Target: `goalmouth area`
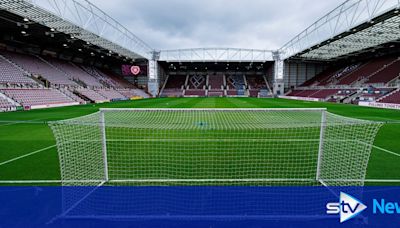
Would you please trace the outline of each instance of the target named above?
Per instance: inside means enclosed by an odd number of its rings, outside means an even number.
[[[230,98],[163,98],[144,100],[0,114],[1,149],[6,149],[0,162],[0,185],[62,185],[62,218],[100,218],[119,219],[142,218],[191,218],[202,217],[219,218],[223,210],[228,218],[276,218],[280,216],[297,218],[303,215],[306,219],[324,215],[315,210],[329,199],[337,199],[333,189],[337,186],[348,186],[347,191],[356,196],[360,193],[352,187],[368,185],[395,185],[400,183],[398,142],[392,139],[399,131],[400,116],[398,111],[314,102],[294,101],[282,99]],[[276,211],[264,206],[272,202],[284,205],[301,201],[299,197],[312,199],[308,204]],[[305,188],[293,188],[277,198],[280,186],[309,186],[316,191],[303,192]],[[255,190],[254,186],[273,186],[267,190]]]
[[[82,117],[49,123],[56,138],[60,162],[62,181],[63,185],[89,185],[96,184],[147,186],[187,186],[196,185],[261,186],[298,185],[363,186],[365,177],[367,166],[375,136],[383,123],[349,118],[330,113],[324,108],[277,108],[273,109],[102,109],[98,112]]]
[[[399,134],[400,118],[399,111],[378,109],[346,105],[276,99],[235,98],[162,98],[145,100],[49,109],[43,110],[33,110],[28,112],[0,113],[0,148],[2,152],[0,159],[0,184],[5,185],[23,184],[28,185],[57,185],[61,184],[60,164],[55,140],[52,132],[48,125],[48,121],[61,121],[66,119],[77,118],[98,112],[99,108],[178,108],[201,109],[208,108],[229,109],[242,108],[246,109],[307,108],[327,108],[329,113],[361,120],[369,120],[385,123],[380,129],[372,147],[372,152],[368,161],[365,184],[372,185],[396,184],[400,182],[400,174],[398,170],[398,164],[400,160],[399,145],[393,137]],[[264,165],[260,159],[264,157],[259,149],[259,145],[265,145],[267,150],[277,149],[278,153],[272,153],[269,162],[279,157],[291,163],[298,162],[291,170],[288,164],[269,163],[271,167],[266,170],[272,172],[278,166],[282,171],[285,166],[287,174],[292,174],[296,168],[307,168],[303,171],[309,175],[297,176],[293,175],[289,178],[316,179],[316,155],[319,143],[321,114],[314,111],[315,115],[298,114],[298,118],[313,118],[314,127],[302,128],[292,131],[295,120],[286,117],[280,112],[280,125],[287,120],[286,127],[279,130],[282,134],[287,134],[287,137],[267,133],[263,136],[256,132],[256,121],[243,133],[239,126],[232,123],[227,124],[224,118],[217,119],[218,131],[212,130],[211,122],[204,119],[183,124],[178,127],[196,129],[198,135],[205,136],[197,143],[193,144],[195,152],[212,151],[221,150],[224,154],[220,158],[217,152],[213,154],[219,159],[214,170],[206,166],[201,161],[197,162],[198,168],[202,170],[196,176],[188,166],[197,164],[189,159],[177,164],[180,170],[169,169],[170,173],[162,173],[160,168],[152,173],[148,171],[141,175],[123,168],[123,161],[119,164],[115,162],[122,160],[116,155],[110,154],[116,160],[110,159],[110,177],[116,179],[144,179],[148,178],[161,179],[156,174],[171,175],[170,179],[175,179],[178,171],[185,171],[184,178],[191,179],[244,179],[252,178],[250,172],[256,169],[259,175]],[[165,122],[171,123],[171,119],[161,119],[157,131],[144,130],[139,133],[129,129],[133,122],[124,123],[125,128],[108,127],[109,140],[113,140],[108,149],[112,151],[119,149],[123,151],[135,150],[132,144],[136,144],[138,149],[151,148],[152,152],[159,151],[166,143],[157,139],[163,138],[171,140],[172,137],[183,139],[181,141],[175,140],[178,156],[192,150],[184,140],[195,135],[176,133],[179,129],[172,130],[162,129],[161,126],[168,126]],[[220,176],[216,178],[216,173],[226,159],[226,154],[234,151],[241,151],[243,156],[237,159],[249,162],[234,166],[239,170],[248,170],[237,177],[233,177],[229,172],[234,168],[227,166]],[[161,163],[168,157],[155,157],[150,154],[141,153],[141,160],[134,160],[136,167],[131,168],[135,170],[148,170]],[[303,150],[311,148],[313,159],[307,164],[301,156]],[[270,142],[266,145],[266,139],[273,136],[285,139],[291,139],[291,143]],[[298,137],[313,139],[302,144],[292,141]],[[135,134],[141,136],[123,144],[121,140]],[[285,174],[275,171],[273,178],[288,178]],[[250,138],[255,136],[261,138],[260,144],[254,144]],[[104,174],[98,170],[99,176],[91,178],[103,180]],[[203,152],[202,160],[206,161],[211,158]],[[212,142],[222,138],[230,143]],[[223,134],[224,128],[229,129],[230,134]],[[369,134],[361,129],[360,135]],[[155,139],[150,139],[151,134],[156,135]],[[258,159],[251,160],[249,154]],[[227,159],[234,165],[236,161]],[[125,120],[134,118],[127,116]],[[342,135],[340,131],[335,135]],[[245,118],[248,123],[252,121]],[[77,125],[78,129],[84,127]],[[172,117],[178,118],[178,114]],[[244,139],[240,142],[239,137]],[[205,177],[211,173],[210,177]],[[70,176],[70,180],[75,179]]]

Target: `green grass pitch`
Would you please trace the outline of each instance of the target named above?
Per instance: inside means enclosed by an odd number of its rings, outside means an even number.
[[[373,149],[367,172],[367,179],[391,179],[400,180],[400,111],[368,108],[350,105],[297,101],[278,99],[232,98],[161,98],[152,99],[91,105],[27,111],[25,112],[0,113],[0,180],[60,180],[60,175],[58,158],[53,135],[46,122],[49,121],[67,119],[81,116],[96,112],[100,108],[322,108],[327,107],[328,111],[339,115],[368,120],[388,121],[379,132],[374,144],[377,147]],[[11,160],[25,155],[29,155],[13,161]]]

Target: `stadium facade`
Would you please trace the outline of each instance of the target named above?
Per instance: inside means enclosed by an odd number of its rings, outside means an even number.
[[[169,50],[156,50],[87,0],[45,0],[41,1],[29,0],[1,0],[0,5],[0,27],[4,32],[0,38],[0,65],[2,73],[0,80],[0,110],[14,110],[21,106],[27,109],[71,105],[92,102],[100,102],[161,96],[194,97],[199,96],[218,97],[222,96],[265,97],[281,97],[293,99],[350,103],[380,107],[400,108],[400,12],[400,0],[348,0],[324,16],[277,50],[264,50],[229,48],[204,48]]]

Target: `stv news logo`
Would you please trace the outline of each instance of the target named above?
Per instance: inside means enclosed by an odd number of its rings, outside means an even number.
[[[340,216],[340,222],[342,223],[356,216],[366,209],[368,207],[367,206],[357,199],[345,193],[341,192],[340,195],[340,199],[339,203],[335,202],[327,203],[326,208],[327,209],[326,213],[329,214],[339,214]]]

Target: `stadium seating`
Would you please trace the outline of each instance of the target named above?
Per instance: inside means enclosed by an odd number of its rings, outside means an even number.
[[[183,93],[182,89],[164,89],[161,96],[172,97],[178,97],[182,96],[182,91]]]
[[[183,94],[183,90],[182,88],[184,87],[187,76],[185,75],[170,75],[167,80],[163,90],[161,96],[176,97],[182,96]]]
[[[9,109],[15,107],[15,105],[14,105],[7,100],[7,99],[0,97],[0,109]]]
[[[400,59],[397,59],[396,61],[389,65],[385,66],[378,72],[372,76],[368,78],[369,79],[365,82],[369,84],[378,83],[383,83],[383,84],[387,83],[400,76]]]
[[[337,68],[331,68],[324,71],[302,84],[301,87],[315,86],[320,84],[321,83],[325,84],[325,82],[331,78],[338,70]]]
[[[237,90],[229,90],[231,89],[227,90],[227,95],[230,96],[235,96],[239,95]]]
[[[149,99],[150,95],[112,72],[107,70],[102,71],[92,66],[86,66],[66,61],[48,57],[43,57],[0,50],[0,90],[7,97],[19,103],[25,107],[29,107],[33,106],[37,108],[44,107],[84,104],[91,102],[101,102],[113,100],[121,100],[141,97]],[[15,106],[6,99],[1,97],[0,102],[0,107],[3,111]]]
[[[224,92],[224,76],[220,74],[216,75],[217,74],[213,75],[209,75],[208,78],[208,90],[212,92],[213,93]]]
[[[320,90],[295,90],[293,91],[289,94],[287,95],[290,96],[306,97],[310,97],[313,94],[319,91]]]
[[[318,84],[321,86],[325,86],[329,84],[340,84],[340,82],[350,75],[351,75],[358,70],[363,66],[361,63],[355,63],[357,64],[352,64],[339,69],[339,70],[333,73],[329,78],[326,78]]]
[[[288,94],[288,96],[307,97],[313,98],[326,99],[331,96],[336,94],[341,90],[339,89],[326,89],[316,90],[311,89],[309,90],[295,90]]]
[[[180,89],[185,85],[186,77],[188,76],[184,75],[173,75],[168,77],[168,81],[166,83],[165,88],[168,89],[172,88],[173,89],[179,88]]]
[[[246,87],[243,75],[231,75],[227,77],[227,86],[228,88],[227,95],[237,95],[244,96],[245,94]]]
[[[336,84],[343,85],[349,85],[361,79],[366,78],[375,73],[381,69],[385,67],[385,65],[393,61],[395,59],[393,58],[380,58],[378,59],[374,59],[368,62],[361,66],[357,69],[344,76],[340,78],[338,83]]]
[[[340,68],[336,67],[333,67],[326,70],[317,75],[313,78],[300,85],[300,87],[307,87],[312,88],[316,86],[321,86],[330,87],[352,85],[356,83],[360,86],[364,85],[373,84],[385,84],[393,80],[399,76],[400,72],[400,59],[393,57],[380,57],[369,61],[360,63],[352,64]]]
[[[364,89],[359,95],[359,100],[362,101],[371,101],[371,102],[375,101],[384,96],[387,94],[391,93],[394,89],[388,88],[375,88],[369,87],[371,88]]]
[[[90,89],[77,89],[76,92],[77,92],[88,99],[92,101],[97,103],[106,101],[110,100],[95,91]]]
[[[117,100],[118,99],[122,99],[126,98],[126,97],[117,91],[116,90],[106,89],[100,89],[95,91],[97,92],[97,93],[104,97],[108,100],[113,100],[113,99]]]
[[[24,72],[19,69],[15,66],[5,60],[1,58],[0,59],[0,83],[19,84],[35,84],[37,83],[26,75],[25,76]]]
[[[261,89],[266,88],[266,83],[263,77],[255,75],[246,75],[246,78],[249,89]]]
[[[134,96],[139,96],[143,98],[149,98],[151,97],[150,94],[146,93],[144,90],[138,89],[129,89],[133,94],[137,94]],[[128,98],[130,98],[129,96]]]
[[[126,98],[130,99],[131,98],[140,97],[145,98],[149,98],[150,96],[142,90],[138,89],[119,89],[115,90],[117,91],[121,94]]]
[[[75,65],[69,62],[59,60],[55,59],[46,59],[47,61],[57,68],[62,71],[67,75],[74,80],[83,82],[86,86],[95,87],[103,87],[103,85],[95,78],[86,72]]]
[[[327,99],[326,98],[335,94],[340,90],[338,89],[323,89],[325,90],[320,90],[315,93],[313,93],[310,97],[323,99]]]
[[[214,91],[214,89],[210,89],[209,91],[208,89],[208,96],[211,97],[223,97],[224,95],[224,91],[219,89],[215,89]]]
[[[199,96],[204,97],[206,95],[206,91],[202,89],[188,89],[186,90],[184,95],[187,96]]]
[[[60,88],[59,90],[64,94],[69,97],[73,99],[75,101],[79,102],[81,104],[85,104],[88,102],[86,101],[72,92],[71,89],[67,88]]]
[[[184,93],[184,96],[199,96],[203,97],[206,96],[206,90],[204,89],[206,84],[206,77],[202,75],[193,75],[189,77],[187,88]]]
[[[95,70],[103,80],[107,83],[107,82],[113,85],[117,88],[129,88],[134,89],[136,88],[135,85],[134,85],[121,77],[112,72],[108,70]]]
[[[332,67],[322,72],[304,83],[286,95],[291,96],[317,98],[332,102],[340,102],[357,104],[361,101],[368,102],[399,103],[398,96],[398,92],[393,92],[395,87],[399,87],[400,65],[400,57],[388,56],[390,57],[381,57],[358,63],[340,67]]]
[[[383,103],[389,103],[400,104],[400,89],[397,90],[387,96],[383,97],[383,98],[378,100],[378,102]]]
[[[200,89],[204,89],[204,87],[206,84],[206,77],[202,75],[193,75],[189,77],[188,85],[187,89],[193,89],[197,90]]]
[[[252,97],[258,97],[261,91],[262,90],[266,90],[267,88],[266,82],[265,81],[263,77],[255,75],[246,75],[246,79],[248,86],[249,96]]]
[[[125,88],[125,86],[120,84],[109,77],[99,70],[94,67],[85,66],[74,64],[80,67],[89,74],[97,79],[102,85],[107,87],[110,88]]]
[[[45,62],[35,56],[30,55],[26,55],[10,52],[4,52],[3,55],[18,65],[25,70],[29,72],[35,76],[40,76],[45,79],[51,83],[55,85],[70,85],[79,86],[69,78],[68,75]]]
[[[63,104],[74,103],[75,101],[63,94],[59,91],[55,89],[2,89],[1,92],[19,103],[24,106],[46,105],[59,104]]]

